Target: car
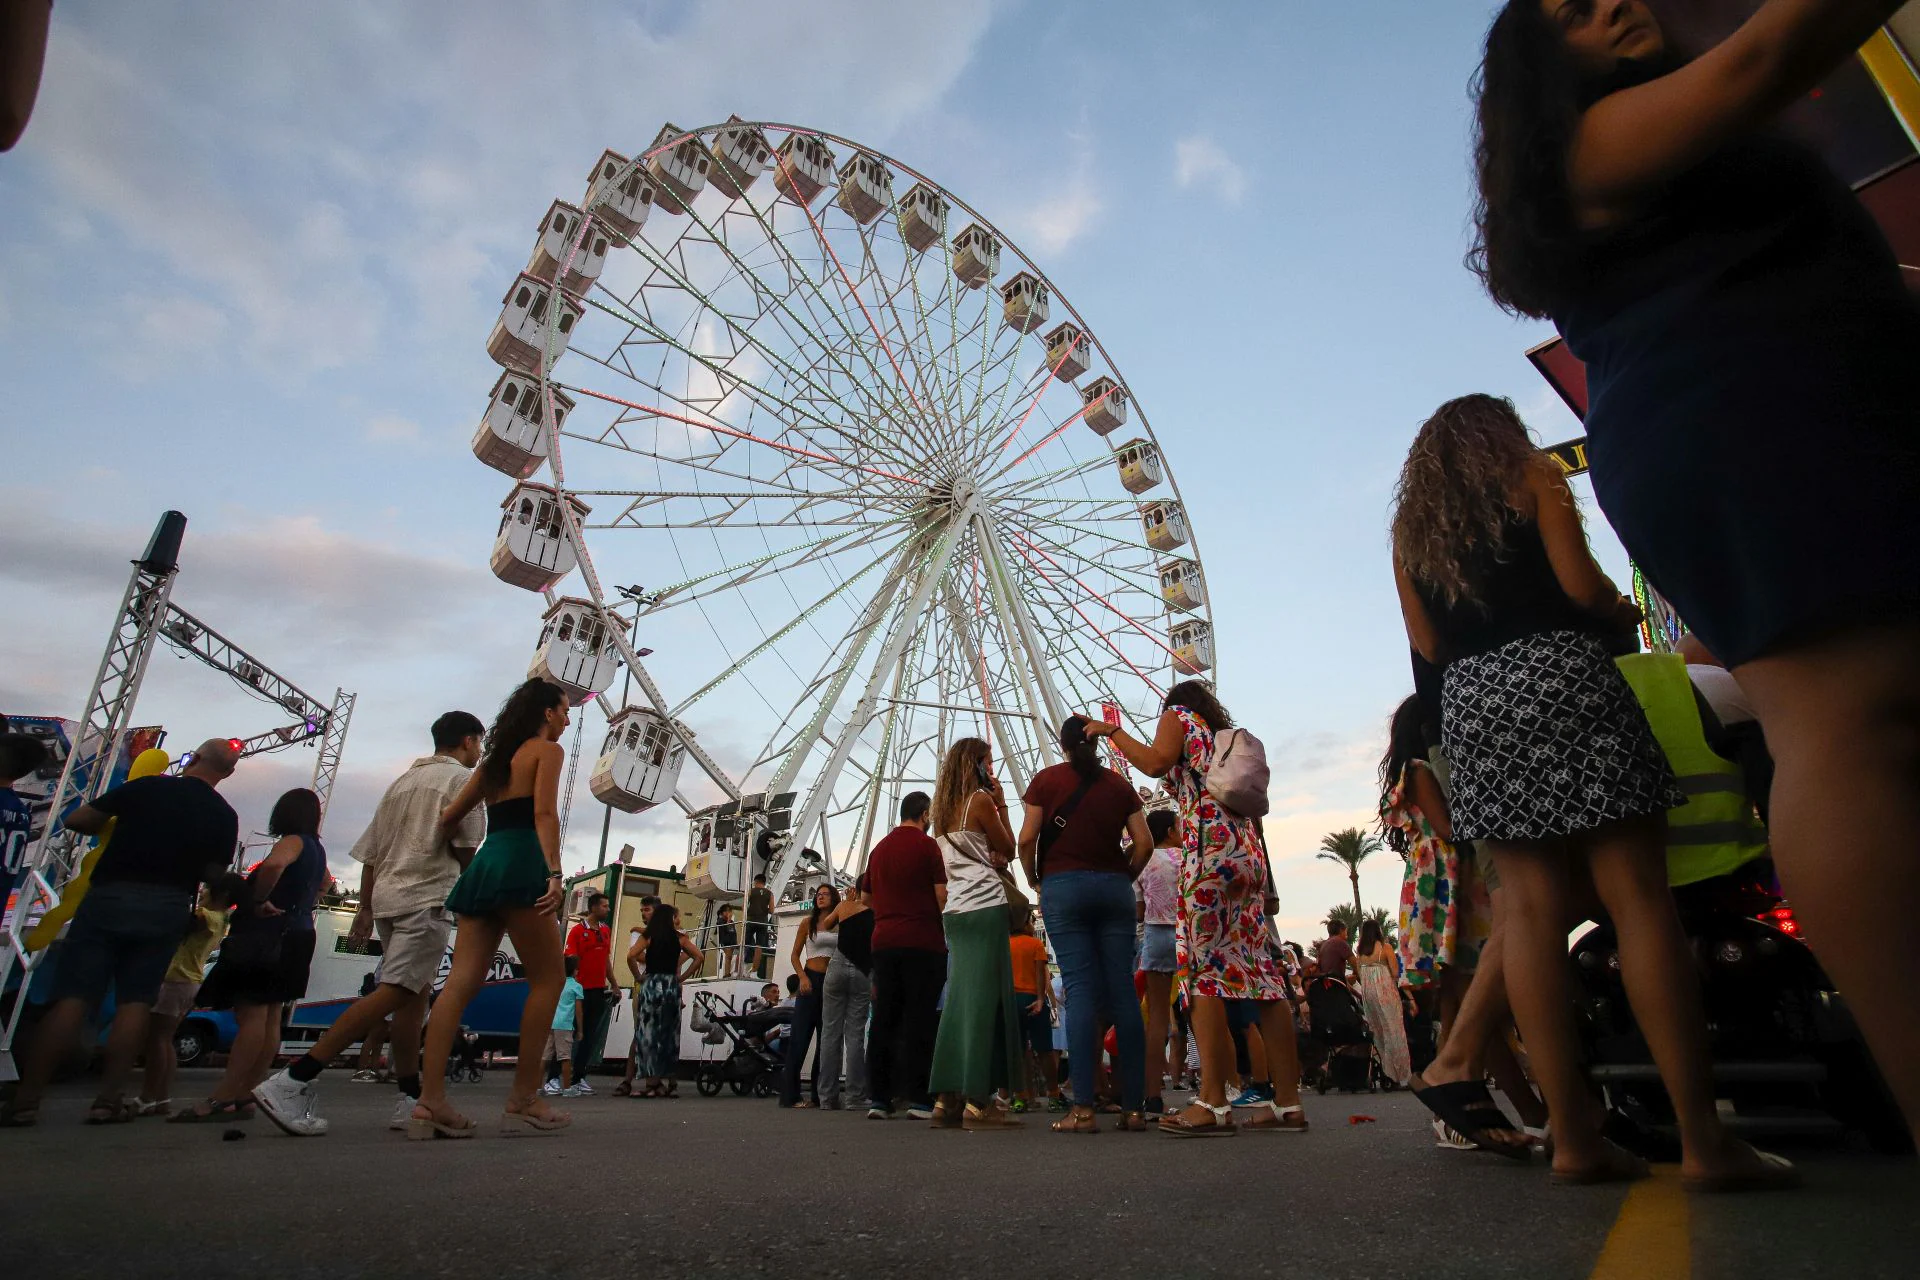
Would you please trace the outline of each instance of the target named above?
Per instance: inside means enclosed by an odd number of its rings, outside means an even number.
[[[184,1067],[203,1065],[214,1052],[229,1052],[237,1032],[237,1021],[231,1010],[194,1009],[184,1017],[174,1032],[174,1044],[178,1065]]]

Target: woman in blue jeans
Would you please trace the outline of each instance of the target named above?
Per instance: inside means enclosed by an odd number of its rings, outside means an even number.
[[[1017,846],[1028,880],[1039,887],[1041,910],[1065,986],[1067,1039],[1074,1107],[1067,1117],[1052,1126],[1055,1132],[1085,1134],[1098,1132],[1094,1099],[1103,1024],[1115,1025],[1123,1130],[1145,1132],[1148,1127],[1144,1111],[1146,1038],[1132,978],[1135,949],[1135,904],[1133,882],[1153,848],[1140,799],[1124,776],[1103,766],[1084,717],[1072,716],[1060,728],[1059,745],[1068,759],[1037,774],[1023,797],[1025,816]],[[1123,834],[1131,839],[1131,851],[1122,848]]]

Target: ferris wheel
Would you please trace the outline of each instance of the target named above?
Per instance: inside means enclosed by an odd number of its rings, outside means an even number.
[[[476,457],[512,477],[491,561],[503,581],[545,594],[547,611],[531,669],[608,711],[608,731],[590,778],[595,798],[635,813],[672,799],[694,819],[689,878],[703,878],[707,853],[737,835],[781,856],[768,874],[778,894],[805,848],[850,869],[912,789],[930,790],[944,746],[967,734],[988,738],[1014,795],[1053,757],[1053,729],[1076,710],[1150,723],[1169,681],[1214,668],[1213,629],[1197,542],[1164,451],[1096,333],[1035,264],[967,202],[902,162],[821,130],[737,119],[689,131],[668,123],[641,156],[601,155],[578,202],[557,198],[541,220],[529,266],[509,287],[487,348],[502,369],[473,443]],[[631,706],[605,698],[624,665],[634,686]],[[741,887],[716,874],[713,897]]]

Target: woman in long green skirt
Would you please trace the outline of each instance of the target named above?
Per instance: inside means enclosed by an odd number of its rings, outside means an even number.
[[[942,764],[931,815],[947,874],[947,897],[943,916],[949,959],[946,1002],[940,1020],[928,1084],[937,1097],[932,1127],[995,1130],[1022,1127],[995,1093],[1016,1087],[1024,1079],[1017,1009],[1013,988],[1007,893],[1001,875],[1016,852],[1003,794],[993,773],[990,747],[977,737],[954,742]]]

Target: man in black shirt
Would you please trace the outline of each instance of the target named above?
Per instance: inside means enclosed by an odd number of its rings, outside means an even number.
[[[47,1080],[92,1009],[113,989],[117,1001],[99,1093],[87,1116],[91,1124],[131,1119],[134,1110],[121,1096],[135,1058],[146,1038],[149,1013],[174,952],[189,928],[194,897],[201,880],[226,869],[233,859],[238,839],[238,816],[214,789],[234,772],[238,755],[224,738],[203,743],[179,777],[155,776],[131,781],[74,810],[64,824],[78,834],[99,835],[112,820],[114,827],[53,964],[51,1006],[38,1028],[14,1099],[0,1120],[13,1125],[34,1122]]]

